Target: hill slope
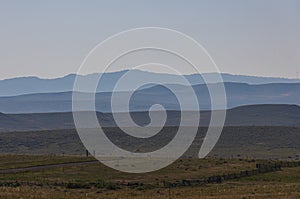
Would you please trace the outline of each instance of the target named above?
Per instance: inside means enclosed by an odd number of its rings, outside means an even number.
[[[231,109],[227,111],[226,126],[300,126],[300,106],[292,105],[254,105],[250,106],[244,106]],[[45,130],[56,129],[69,129],[74,128],[73,117],[71,111],[66,113],[53,113],[31,114],[0,114],[0,132]],[[134,112],[130,113],[137,124],[144,125],[149,123],[148,112]],[[98,118],[103,126],[111,127],[115,126],[115,124],[111,113],[98,113]],[[180,112],[174,111],[168,111],[167,126],[177,126],[180,120]],[[210,111],[201,111],[201,119],[200,126],[208,126],[210,119]],[[191,118],[195,112],[189,112]]]
[[[231,108],[239,106],[257,104],[293,104],[300,105],[300,84],[275,84],[253,85],[238,83],[225,83],[225,87],[227,95],[228,108]],[[7,113],[38,113],[61,112],[72,112],[72,92],[64,92],[62,93],[54,93],[34,94],[11,97],[0,97],[0,112]],[[147,111],[152,104],[161,104],[168,110],[181,110],[177,99],[172,92],[165,87],[161,86],[152,86],[153,87],[138,90],[134,93],[130,101],[130,112]],[[210,100],[210,96],[206,85],[202,84],[193,86],[198,98],[200,110],[211,110]],[[111,97],[112,93],[107,92],[96,93],[96,110],[100,112],[111,112]],[[185,86],[179,85],[170,85],[172,89],[184,96],[190,96],[191,94]],[[126,111],[124,109],[124,99],[120,96],[117,100],[118,107],[115,107],[118,112]],[[212,87],[217,86],[214,83]],[[121,92],[122,95],[127,93]]]

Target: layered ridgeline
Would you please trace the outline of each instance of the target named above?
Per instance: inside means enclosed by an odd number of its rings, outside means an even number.
[[[211,154],[212,156],[229,157],[236,156],[264,158],[298,158],[299,150],[300,105],[300,81],[295,79],[269,78],[261,77],[237,76],[226,74],[222,74],[227,95],[228,110],[224,130],[216,147]],[[56,79],[41,79],[33,77],[21,78],[0,81],[0,148],[2,153],[65,154],[85,154],[85,150],[76,132],[72,114],[72,89],[75,75],[70,75],[65,77]],[[150,120],[148,110],[154,104],[162,104],[167,110],[167,120],[161,137],[156,137],[158,144],[166,144],[175,133],[180,122],[181,110],[174,94],[164,86],[154,85],[146,85],[135,91],[131,98],[130,108],[132,119],[138,124],[143,126],[149,124]],[[126,71],[104,74],[104,78],[96,93],[96,105],[98,120],[110,136],[131,150],[148,151],[148,146],[134,140],[123,142],[120,136],[121,131],[115,123],[111,110],[111,100],[112,90],[116,82]],[[190,120],[200,110],[201,119],[198,134],[192,147],[197,154],[210,120],[211,113],[210,96],[207,88],[200,75],[190,75],[185,76],[191,83],[200,103],[199,110],[188,110],[188,116],[185,120]],[[171,80],[179,77],[166,74],[157,74],[140,71],[133,71],[138,78],[144,78],[167,79]],[[188,97],[187,86],[174,84],[169,85],[173,91]],[[97,78],[97,74],[79,76],[89,81]],[[129,117],[124,117],[123,126],[133,128],[125,123]],[[127,90],[115,90],[126,95]],[[122,96],[116,102],[122,106]],[[86,123],[93,129],[93,124]],[[163,113],[156,110],[155,114]],[[155,124],[149,128],[156,128]],[[123,115],[122,111],[116,114]],[[208,76],[216,74],[203,74]],[[116,109],[122,110],[121,106]]]
[[[9,79],[0,81],[0,96],[11,96],[27,94],[40,93],[52,93],[61,92],[72,91],[73,85],[76,75],[72,74],[61,78],[51,79],[42,79],[35,77],[25,77]],[[299,79],[274,78],[270,77],[265,77],[245,76],[241,75],[221,74],[224,81],[225,82],[243,83],[250,84],[258,84],[281,83],[300,83]],[[102,75],[103,80],[100,87],[98,88],[97,92],[111,92],[113,89],[115,84],[121,76],[125,74],[128,71],[123,71],[109,73],[106,73]],[[164,74],[147,72],[143,71],[135,70],[130,72],[135,77],[143,79],[148,79],[167,80],[170,82],[176,82],[178,76],[169,74]],[[217,75],[213,73],[205,73],[201,75],[197,74],[187,75],[185,77],[190,83],[192,85],[204,84],[203,77],[209,77]],[[99,74],[89,74],[91,75],[78,76],[88,82],[98,78]]]
[[[231,83],[225,83],[227,106],[229,108],[233,108],[239,106],[259,104],[289,104],[300,105],[300,83],[278,83],[254,85],[243,83]],[[72,112],[72,92],[62,92],[60,93],[41,93],[7,97],[0,97],[0,112],[5,113],[39,113],[62,112]],[[161,104],[168,110],[181,110],[177,99],[172,92],[180,93],[183,96],[189,96],[188,90],[186,86],[173,84],[175,85],[169,85],[172,89],[172,91],[163,86],[157,85],[142,88],[134,92],[130,100],[129,110],[132,112],[143,111],[147,111],[154,104]],[[199,100],[199,110],[211,110],[210,96],[206,84],[200,84],[192,86]],[[96,110],[100,112],[112,112],[111,107],[111,92],[100,92],[96,94]],[[117,107],[113,107],[118,111],[123,111],[124,105],[122,96],[116,100]],[[119,92],[125,95],[126,91],[122,92]],[[213,84],[212,88],[217,85]]]
[[[289,127],[300,126],[300,106],[292,105],[252,105],[250,106],[244,106],[231,109],[227,111],[226,126],[291,126]],[[0,113],[0,132],[25,131],[50,130],[63,129],[73,129],[74,127],[73,117],[71,112],[67,112],[65,113],[46,113],[24,114],[6,114]],[[98,112],[97,114],[99,122],[105,127],[115,127],[116,125],[111,113],[104,113]],[[134,121],[141,126],[149,124],[150,120],[148,112],[132,112],[131,115]],[[168,111],[166,126],[178,126],[180,119],[180,111]],[[208,126],[210,120],[211,112],[209,111],[201,111],[201,117],[200,126]],[[187,120],[194,117],[195,112],[190,111]],[[124,113],[116,113],[121,115]],[[128,117],[124,117],[126,121]]]

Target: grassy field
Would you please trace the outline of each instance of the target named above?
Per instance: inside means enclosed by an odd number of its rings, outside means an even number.
[[[219,141],[216,146],[206,159],[187,158],[196,157],[202,142],[206,128],[201,126],[194,142],[182,159],[159,171],[143,174],[131,174],[119,172],[111,169],[98,162],[86,163],[95,160],[91,157],[85,157],[86,152],[75,130],[61,130],[30,132],[0,133],[0,151],[3,153],[20,155],[0,155],[0,198],[14,199],[19,198],[64,198],[68,199],[79,198],[142,198],[257,198],[300,198],[300,167],[283,167],[266,173],[260,172],[242,177],[241,172],[253,173],[256,169],[257,164],[264,164],[277,163],[281,160],[288,161],[299,161],[300,150],[299,145],[299,133],[300,127],[270,127],[245,126],[241,127],[225,127]],[[119,139],[119,143],[115,144],[127,147],[136,147],[140,150],[149,150],[149,146],[136,140],[129,142]],[[175,133],[174,128],[169,127],[164,130],[164,136],[156,138],[159,144],[167,141]],[[111,138],[119,138],[119,130],[114,128],[106,128]],[[26,169],[12,172],[8,169],[22,169]],[[55,165],[57,166],[44,168],[43,165]],[[196,180],[200,182],[195,184],[188,184]],[[42,166],[31,170],[30,167]],[[81,163],[68,165],[64,163]],[[218,181],[221,176],[222,181]]]
[[[94,164],[76,166],[55,168],[22,173],[5,174],[0,177],[0,182],[7,180],[22,182],[32,182],[46,184],[53,184],[75,182],[89,184],[95,183],[100,180],[101,181],[125,184],[129,182],[137,182],[155,185],[164,181],[173,182],[184,179],[197,179],[214,175],[220,175],[255,168],[255,162],[251,160],[242,160],[234,159],[230,160],[220,159],[182,159],[169,166],[161,170],[154,172],[143,174],[131,174],[117,171],[109,168],[98,162]],[[90,160],[90,158],[70,157],[50,156],[51,160],[46,160],[44,164],[49,164],[58,163]],[[31,163],[20,155],[15,158],[18,162],[18,164],[24,160],[23,166],[28,166],[41,165],[40,159],[47,159],[48,156],[34,156]],[[1,168],[12,168],[12,165],[17,165],[11,161],[10,165]]]
[[[300,198],[300,167],[285,167],[278,171],[262,173],[256,175],[223,181],[220,183],[207,183],[195,186],[181,186],[175,187],[169,186],[166,184],[185,180],[206,178],[210,176],[237,173],[242,171],[255,169],[257,163],[268,163],[264,160],[230,159],[224,159],[211,158],[207,159],[181,159],[166,168],[159,171],[143,174],[131,174],[119,172],[111,169],[100,163],[74,166],[63,166],[56,168],[50,168],[38,170],[14,173],[1,174],[0,181],[0,198],[111,198]],[[39,165],[58,164],[69,162],[80,162],[93,160],[90,158],[75,156],[44,156],[2,155],[0,158],[0,169],[19,168]]]
[[[282,159],[299,160],[300,152],[300,141],[299,137],[300,127],[293,127],[251,126],[245,126],[239,127],[225,127],[218,142],[213,150],[210,154],[210,157],[227,158],[233,158],[278,159]],[[85,148],[82,144],[75,129],[67,130],[40,131],[20,132],[0,133],[0,149],[1,153],[18,154],[29,154],[36,155],[40,154],[73,155],[85,155]],[[149,151],[153,145],[149,145],[134,139],[127,140],[120,137],[120,129],[114,128],[107,128],[106,131],[113,140],[117,140],[116,145],[121,146],[130,151]],[[166,127],[162,136],[155,136],[155,140],[149,140],[145,143],[155,143],[155,148],[160,148],[166,144],[176,132],[176,128],[172,127]],[[197,156],[204,136],[207,130],[205,127],[200,127],[196,138],[190,149],[186,155]]]
[[[54,164],[59,164],[63,163],[76,162],[88,161],[95,160],[91,157],[73,156],[57,156],[51,155],[53,156],[37,155],[12,155],[8,154],[6,155],[0,155],[0,169],[22,168],[25,167],[36,166]]]

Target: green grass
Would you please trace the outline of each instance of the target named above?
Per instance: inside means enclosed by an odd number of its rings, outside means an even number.
[[[246,177],[239,180],[239,181],[244,182],[242,181],[251,182],[263,182],[282,183],[300,183],[300,171],[299,167],[295,167],[293,168],[285,168],[281,171],[274,172],[262,174],[255,176]]]
[[[71,156],[57,156],[53,155],[49,156],[41,155],[0,155],[0,169],[5,169],[18,168],[36,166],[43,165],[56,164],[72,162],[78,162],[94,160],[95,159],[91,157]]]
[[[211,176],[237,172],[254,169],[256,163],[265,161],[258,161],[238,159],[224,159],[211,158],[207,159],[182,159],[177,161],[173,164],[159,171],[143,174],[132,174],[116,171],[109,168],[100,163],[48,169],[7,174],[0,175],[0,198],[63,198],[67,199],[88,198],[139,198],[143,199],[154,198],[168,198],[170,193],[170,198],[300,198],[300,167],[284,168],[280,171],[273,172],[227,181],[220,184],[209,184],[198,186],[167,188],[163,186],[162,182],[173,182],[186,179],[196,179]],[[81,161],[91,160],[91,158],[72,156],[25,156],[5,155],[0,157],[0,168],[8,168],[57,163]],[[125,186],[128,182],[135,183],[140,183],[136,186]]]
[[[161,170],[154,172],[143,174],[132,174],[120,172],[109,168],[100,163],[67,167],[56,168],[12,174],[4,174],[0,176],[0,182],[5,180],[23,182],[36,182],[46,184],[52,184],[58,182],[64,183],[73,182],[95,183],[99,180],[103,180],[107,182],[122,183],[133,182],[137,182],[155,185],[164,181],[173,182],[184,179],[195,179],[207,177],[214,175],[219,175],[236,172],[243,170],[253,169],[255,166],[255,162],[244,160],[239,160],[235,159],[231,160],[215,159],[182,159],[167,167]],[[71,156],[69,160],[74,161],[74,157]],[[34,165],[40,162],[35,162]]]

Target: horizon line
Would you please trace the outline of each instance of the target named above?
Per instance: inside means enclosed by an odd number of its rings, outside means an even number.
[[[0,79],[0,81],[4,81],[8,80],[26,78],[36,78],[42,80],[50,80],[61,79],[70,76],[74,75],[77,76],[87,76],[97,74],[101,74],[97,72],[93,72],[95,73],[84,74],[70,73],[65,74],[61,76],[51,77],[44,77],[36,75],[32,75],[18,76],[10,77],[2,79]],[[288,80],[299,80],[299,78],[295,77],[294,78],[290,77],[271,76],[257,75],[241,74],[237,74],[226,72],[221,72],[219,73],[223,75],[242,76],[248,77],[267,78],[283,79]],[[102,74],[107,74],[118,73],[128,71],[139,71],[147,73],[157,74],[174,75],[176,76],[177,74],[168,73],[164,72],[157,72],[145,70],[135,69],[123,69],[125,70],[111,71]],[[195,73],[187,74],[182,74],[185,76],[199,75],[206,74],[214,74],[217,72],[206,72],[199,74]]]

